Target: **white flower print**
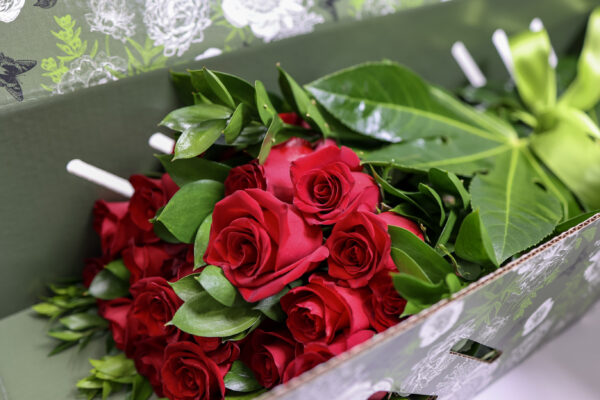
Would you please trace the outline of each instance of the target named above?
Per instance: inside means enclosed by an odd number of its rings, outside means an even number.
[[[594,286],[600,283],[600,240],[596,241],[594,245],[597,251],[590,256],[589,260],[591,263],[584,272],[584,279],[592,285]]]
[[[124,41],[135,34],[135,24],[133,20],[135,16],[135,12],[128,8],[126,0],[90,0],[89,5],[92,13],[86,13],[85,17],[89,25],[91,31],[98,31],[111,36],[117,40]]]
[[[363,381],[357,382],[353,384],[345,390],[344,390],[338,395],[334,397],[334,400],[364,400],[369,398],[373,394],[377,392],[382,391],[388,392],[391,391],[393,382],[389,377],[388,379],[384,379],[374,384],[370,381]]]
[[[357,18],[360,19],[372,16],[380,16],[390,14],[396,11],[394,6],[398,2],[394,0],[365,0],[361,8],[357,14]]]
[[[259,1],[251,0],[223,0],[222,9],[225,17],[229,23],[238,28],[248,26],[256,36],[266,42],[306,33],[313,31],[314,26],[324,22],[324,17],[308,10],[314,5],[314,0],[263,0]]]
[[[204,30],[211,25],[210,14],[210,0],[146,0],[143,20],[147,28],[148,35],[154,42],[156,46],[164,45],[164,55],[170,57],[174,55],[181,56],[188,50],[192,43],[202,42],[204,38]]]
[[[127,69],[127,62],[123,58],[116,56],[109,57],[104,52],[100,52],[93,58],[88,55],[85,55],[73,61],[69,65],[69,71],[65,73],[55,89],[55,93],[64,93],[87,87],[103,84],[107,82],[117,80],[116,73],[124,73]]]
[[[569,252],[574,243],[573,240],[564,239],[549,247],[517,268],[516,271],[519,276],[518,283],[521,291],[529,290],[533,287],[539,286],[564,260],[564,255]]]
[[[533,313],[527,320],[524,325],[523,336],[527,335],[535,329],[548,315],[552,308],[554,304],[553,298],[548,298],[545,302],[541,304],[539,308],[535,311]]]
[[[430,316],[423,324],[420,329],[419,334],[421,341],[420,347],[425,347],[431,344],[446,333],[458,320],[463,309],[463,304],[460,300],[456,302],[453,302],[445,306]]]
[[[217,56],[222,54],[223,51],[220,49],[212,47],[209,48],[205,50],[205,51],[194,58],[194,60],[199,61],[197,60],[205,59]]]
[[[25,0],[0,0],[0,22],[8,23],[13,21],[17,18],[21,11],[25,3]]]

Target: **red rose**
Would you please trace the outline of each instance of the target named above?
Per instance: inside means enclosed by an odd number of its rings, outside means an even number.
[[[187,259],[188,251],[192,246],[184,244],[171,244],[163,242],[139,246],[132,245],[123,250],[122,255],[124,263],[130,272],[130,282],[132,285],[143,278],[158,276],[170,280],[180,275],[180,269],[186,268],[189,265],[190,272],[193,267],[193,263],[188,263]]]
[[[224,399],[225,393],[225,387],[218,365],[205,355],[200,346],[191,342],[170,343],[165,350],[163,366],[161,372],[164,396],[172,400],[217,400]]]
[[[297,344],[293,339],[288,331],[284,329],[279,329],[276,331],[266,331],[259,328],[252,332],[243,347],[242,354],[242,359],[249,368],[253,371],[258,382],[266,388],[271,388],[279,384],[283,381],[284,373],[287,367],[295,358]]]
[[[85,260],[85,264],[84,268],[82,272],[82,279],[84,287],[89,287],[91,283],[95,277],[104,267],[109,261],[104,258],[99,257],[95,258],[89,258]]]
[[[240,355],[240,349],[237,343],[232,341],[224,341],[220,338],[211,338],[194,336],[193,338],[194,342],[200,346],[205,354],[218,365],[223,377],[228,373],[232,363],[238,359]]]
[[[237,287],[246,301],[255,302],[275,294],[282,290],[285,286],[316,267],[318,263],[327,257],[327,250],[322,244],[322,231],[317,227],[309,226],[295,209],[290,205],[280,201],[270,193],[256,189],[250,189],[242,191],[238,191],[217,203],[214,209],[208,247],[204,260],[209,264],[222,267],[228,280]]]
[[[278,115],[282,120],[286,124],[298,126],[302,127],[306,129],[311,129],[310,125],[300,117],[301,116],[294,112],[288,112],[286,113],[279,113]]]
[[[407,302],[398,293],[394,287],[392,279],[388,271],[382,271],[373,277],[369,284],[372,294],[367,314],[372,327],[379,333],[400,322],[400,316],[403,312]]]
[[[368,175],[362,172],[359,158],[353,151],[346,147],[339,148],[331,145],[327,145],[312,153],[300,158],[291,163],[291,174],[294,190],[294,196],[293,203],[304,215],[307,221],[311,224],[327,225],[336,223],[349,213],[359,208],[369,211],[374,211],[379,201],[379,189],[372,178]]]
[[[163,174],[162,179],[152,179],[142,175],[131,175],[130,181],[135,190],[129,204],[129,211],[133,222],[141,229],[145,231],[152,231],[153,225],[148,221],[155,217],[157,210],[167,204],[168,200],[175,194],[179,188],[173,181],[168,174]]]
[[[161,370],[163,365],[164,352],[167,345],[163,338],[147,338],[137,341],[135,344],[135,351],[133,357],[136,369],[139,373],[147,379],[153,388],[154,392],[160,397],[164,397],[162,386]]]
[[[250,189],[254,188],[266,190],[267,186],[264,174],[264,168],[255,161],[236,167],[232,168],[224,182],[225,190],[225,195],[228,196],[238,190]]]
[[[414,222],[391,211],[378,214],[378,217],[388,225],[397,226],[405,229],[413,233],[417,236],[422,240],[424,240],[424,236],[423,233],[417,224]]]
[[[126,348],[127,334],[127,317],[132,305],[132,300],[127,298],[120,298],[112,300],[104,301],[102,300],[98,301],[99,308],[98,309],[98,314],[109,322],[110,329],[116,346],[118,349],[123,350]]]
[[[313,149],[310,143],[304,139],[294,137],[272,148],[264,164],[264,174],[266,181],[266,189],[281,200],[287,203],[292,203],[294,189],[290,175],[290,168],[293,161],[305,155],[312,153]]]
[[[356,211],[349,214],[335,225],[326,243],[329,250],[328,265],[328,272],[331,277],[338,279],[338,283],[342,285],[357,288],[366,286],[371,278],[378,272],[394,266],[390,256],[391,242],[385,223],[374,214],[367,211]]]
[[[100,200],[95,203],[93,210],[94,219],[93,226],[95,230],[100,237],[102,251],[105,257],[112,258],[122,250],[127,244],[133,238],[138,234],[139,230],[136,225],[132,222],[128,212],[128,202],[107,202]]]
[[[318,274],[313,274],[309,279],[309,283],[304,286],[296,287],[282,297],[280,302],[283,310],[287,315],[287,325],[297,342],[305,343],[321,341],[328,344],[332,343],[337,334],[344,333],[349,334],[369,328],[369,323],[365,308],[365,303],[368,298],[368,289],[353,289],[339,286],[331,278]]]
[[[172,325],[165,325],[172,320],[174,314],[183,302],[179,298],[165,279],[161,277],[151,277],[142,279],[131,286],[130,291],[133,297],[133,304],[128,316],[128,327],[130,330],[130,340],[135,340],[140,337],[147,337],[164,338],[169,343],[178,340],[182,333],[179,329]]]

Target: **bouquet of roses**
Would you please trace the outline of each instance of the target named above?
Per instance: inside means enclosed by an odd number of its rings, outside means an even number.
[[[102,256],[86,263],[83,285],[52,286],[55,295],[35,307],[38,312],[59,320],[49,334],[61,341],[55,352],[110,332],[106,357],[92,361],[92,374],[76,385],[91,398],[128,387],[130,399],[146,399],[154,392],[171,400],[252,398],[299,375],[449,296],[551,235],[568,229],[600,206],[600,173],[582,174],[565,165],[570,162],[592,172],[600,169],[600,130],[590,110],[600,97],[585,84],[600,79],[587,73],[589,63],[600,58],[591,44],[599,25],[591,23],[576,78],[557,103],[554,70],[548,65],[549,41],[545,31],[521,35],[511,40],[519,100],[508,109],[479,112],[401,66],[387,61],[360,65],[325,77],[303,87],[279,67],[279,82],[283,99],[268,92],[259,80],[253,85],[236,76],[206,69],[173,74],[173,80],[186,106],[169,114],[161,123],[177,133],[173,154],[157,156],[167,173],[157,176],[134,175],[129,179],[135,190],[129,202],[97,202],[94,208],[94,228],[101,238]],[[541,80],[527,75],[534,65],[551,77]]]

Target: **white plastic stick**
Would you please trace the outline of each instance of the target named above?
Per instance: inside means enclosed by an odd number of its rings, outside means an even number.
[[[538,32],[545,28],[541,19],[536,17],[531,22],[529,26],[529,29],[534,32]],[[558,61],[557,56],[553,48],[551,46],[551,52],[549,56],[549,61],[550,65],[554,68],[556,67]]]
[[[133,195],[134,189],[130,182],[120,177],[96,167],[81,160],[77,159],[69,161],[66,168],[69,173],[87,180],[129,198]]]
[[[496,49],[504,64],[512,79],[514,80],[514,71],[511,53],[508,39],[507,35],[505,31],[501,29],[497,29],[492,36],[492,41]]]
[[[167,154],[171,154],[173,150],[175,144],[175,140],[161,133],[156,132],[149,139],[149,145],[154,149],[163,153]]]
[[[476,88],[483,86],[488,82],[463,42],[457,41],[452,46],[451,53],[464,74],[472,86]]]

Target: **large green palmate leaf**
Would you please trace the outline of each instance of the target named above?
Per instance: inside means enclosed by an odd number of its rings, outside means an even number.
[[[527,148],[515,148],[498,158],[495,167],[489,174],[476,176],[473,180],[470,187],[473,209],[479,209],[481,220],[492,242],[496,260],[500,263],[518,252],[536,244],[553,232],[554,228],[562,216],[561,204],[554,196],[535,184],[537,176],[526,154]]]

